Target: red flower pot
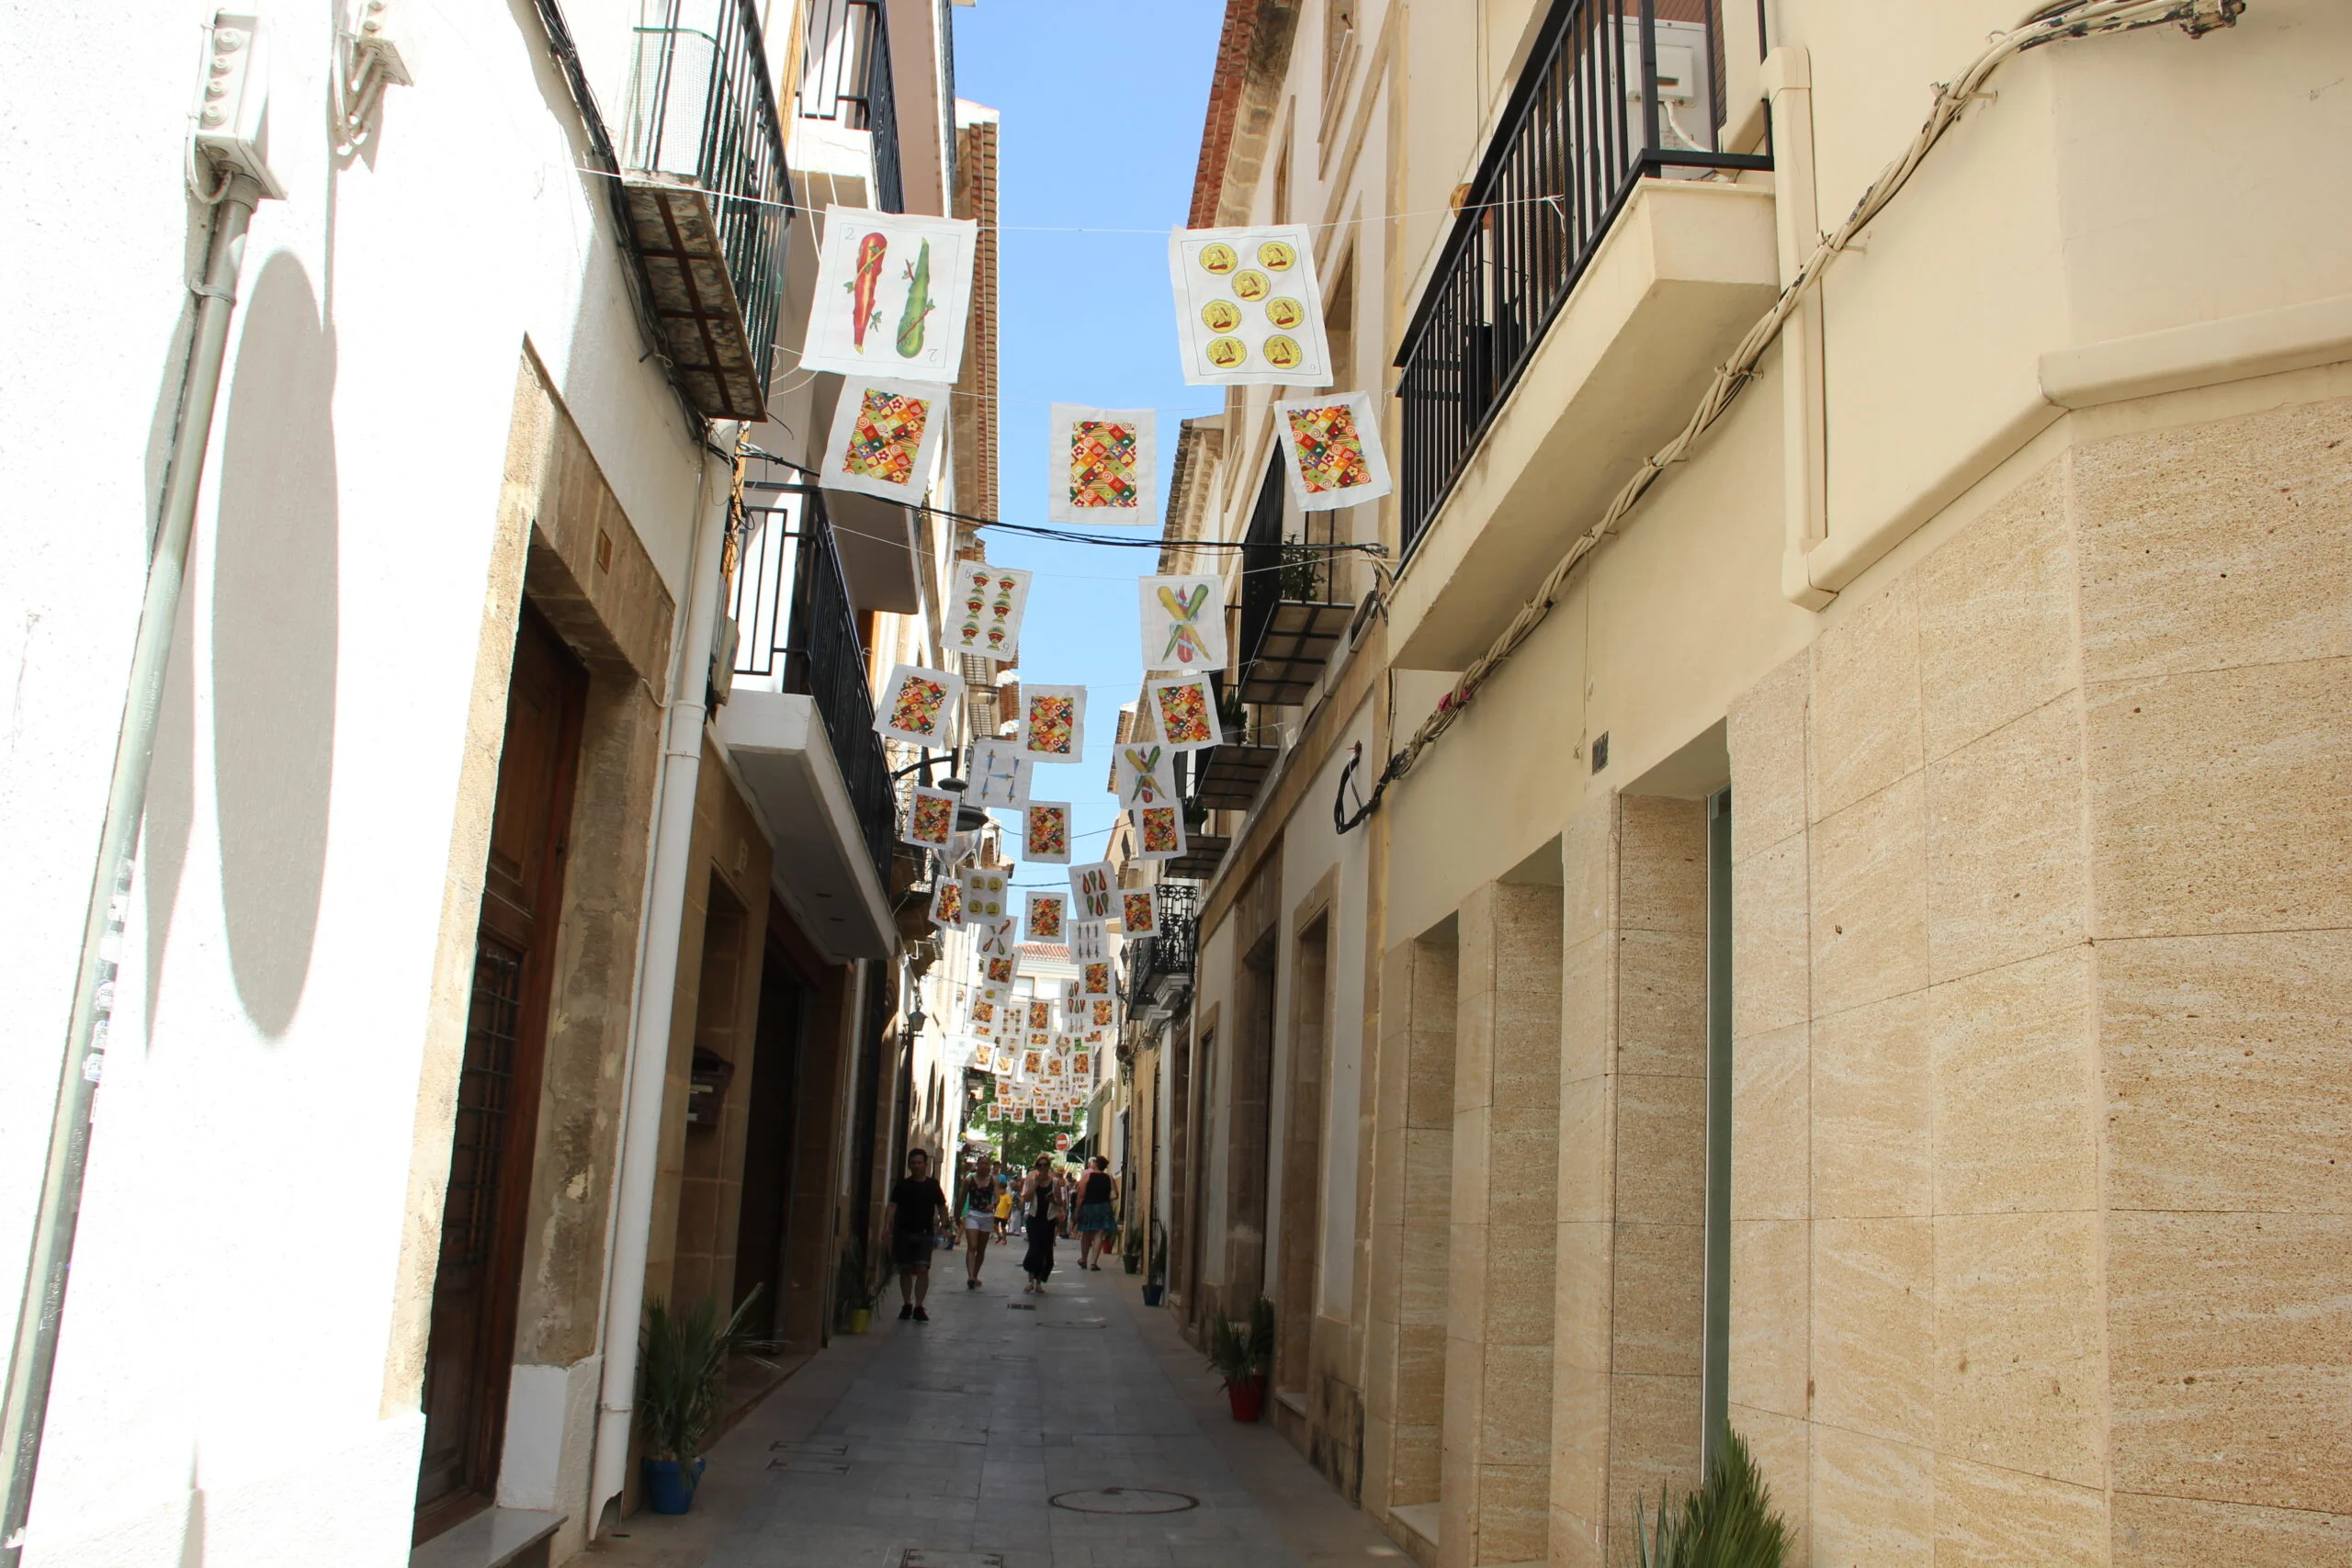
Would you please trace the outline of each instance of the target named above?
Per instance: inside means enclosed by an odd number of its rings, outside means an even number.
[[[1246,1379],[1228,1379],[1226,1384],[1232,1417],[1236,1422],[1257,1423],[1261,1417],[1267,1381],[1262,1376]]]

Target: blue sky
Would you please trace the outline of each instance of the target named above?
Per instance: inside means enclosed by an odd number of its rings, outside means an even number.
[[[1218,412],[1219,389],[1183,384],[1167,267],[1167,230],[1186,220],[1223,1],[984,0],[953,9],[957,94],[1000,110],[1001,513],[1008,521],[1045,524],[1046,410],[1055,401],[1159,410],[1163,495],[1180,418]],[[1134,697],[1141,673],[1135,578],[1156,570],[1155,552],[1061,544],[989,530],[989,559],[1037,572],[1022,629],[1021,676],[1026,682],[1089,685],[1085,762],[1037,768],[1033,794],[1077,805],[1075,862],[1100,852],[1114,813],[1106,785],[1117,706]],[[1020,884],[1062,883],[1060,867],[1019,874]],[[1081,228],[1150,231],[1142,233],[1039,231]]]

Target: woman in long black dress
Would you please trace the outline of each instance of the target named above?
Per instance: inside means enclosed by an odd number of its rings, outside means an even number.
[[[1039,1155],[1030,1176],[1024,1180],[1022,1196],[1027,1241],[1023,1266],[1029,1278],[1023,1292],[1041,1292],[1053,1269],[1058,1201],[1050,1156]]]

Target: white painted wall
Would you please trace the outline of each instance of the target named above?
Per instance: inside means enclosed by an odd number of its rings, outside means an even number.
[[[427,995],[513,390],[526,341],[544,358],[613,486],[681,601],[697,457],[673,399],[647,366],[595,180],[577,172],[577,123],[528,7],[406,6],[401,40],[417,85],[388,91],[375,142],[344,160],[329,142],[330,6],[263,0],[273,35],[273,164],[288,191],[254,218],[175,657],[30,1547],[30,1568],[404,1563],[420,1425],[413,1391],[383,1387]],[[0,1292],[18,1288],[144,563],[208,216],[184,190],[181,144],[205,8],[174,0],[163,6],[7,8],[0,45],[28,69],[0,112],[13,195],[5,237],[18,308],[0,369],[0,672],[8,705],[0,768]],[[570,18],[600,80],[609,80],[630,17],[621,0],[572,0]]]

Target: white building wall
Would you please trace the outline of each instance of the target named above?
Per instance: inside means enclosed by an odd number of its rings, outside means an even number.
[[[700,458],[671,393],[646,364],[596,177],[576,172],[577,122],[528,8],[406,6],[399,17],[416,85],[388,90],[375,141],[349,159],[330,146],[331,7],[271,0],[273,164],[288,193],[254,217],[164,708],[148,826],[28,1558],[30,1568],[404,1563],[420,1427],[413,1389],[386,1389],[385,1368],[428,993],[515,376],[526,343],[546,365],[679,602]],[[163,7],[12,7],[0,21],[0,48],[39,65],[14,90],[4,135],[15,193],[6,238],[19,308],[0,378],[0,492],[12,498],[0,540],[0,675],[10,695],[0,775],[0,988],[10,1021],[0,1058],[0,1292],[18,1289],[144,565],[209,215],[186,194],[181,148],[205,8],[177,0]],[[571,20],[605,80],[631,18],[617,0],[578,0]]]

